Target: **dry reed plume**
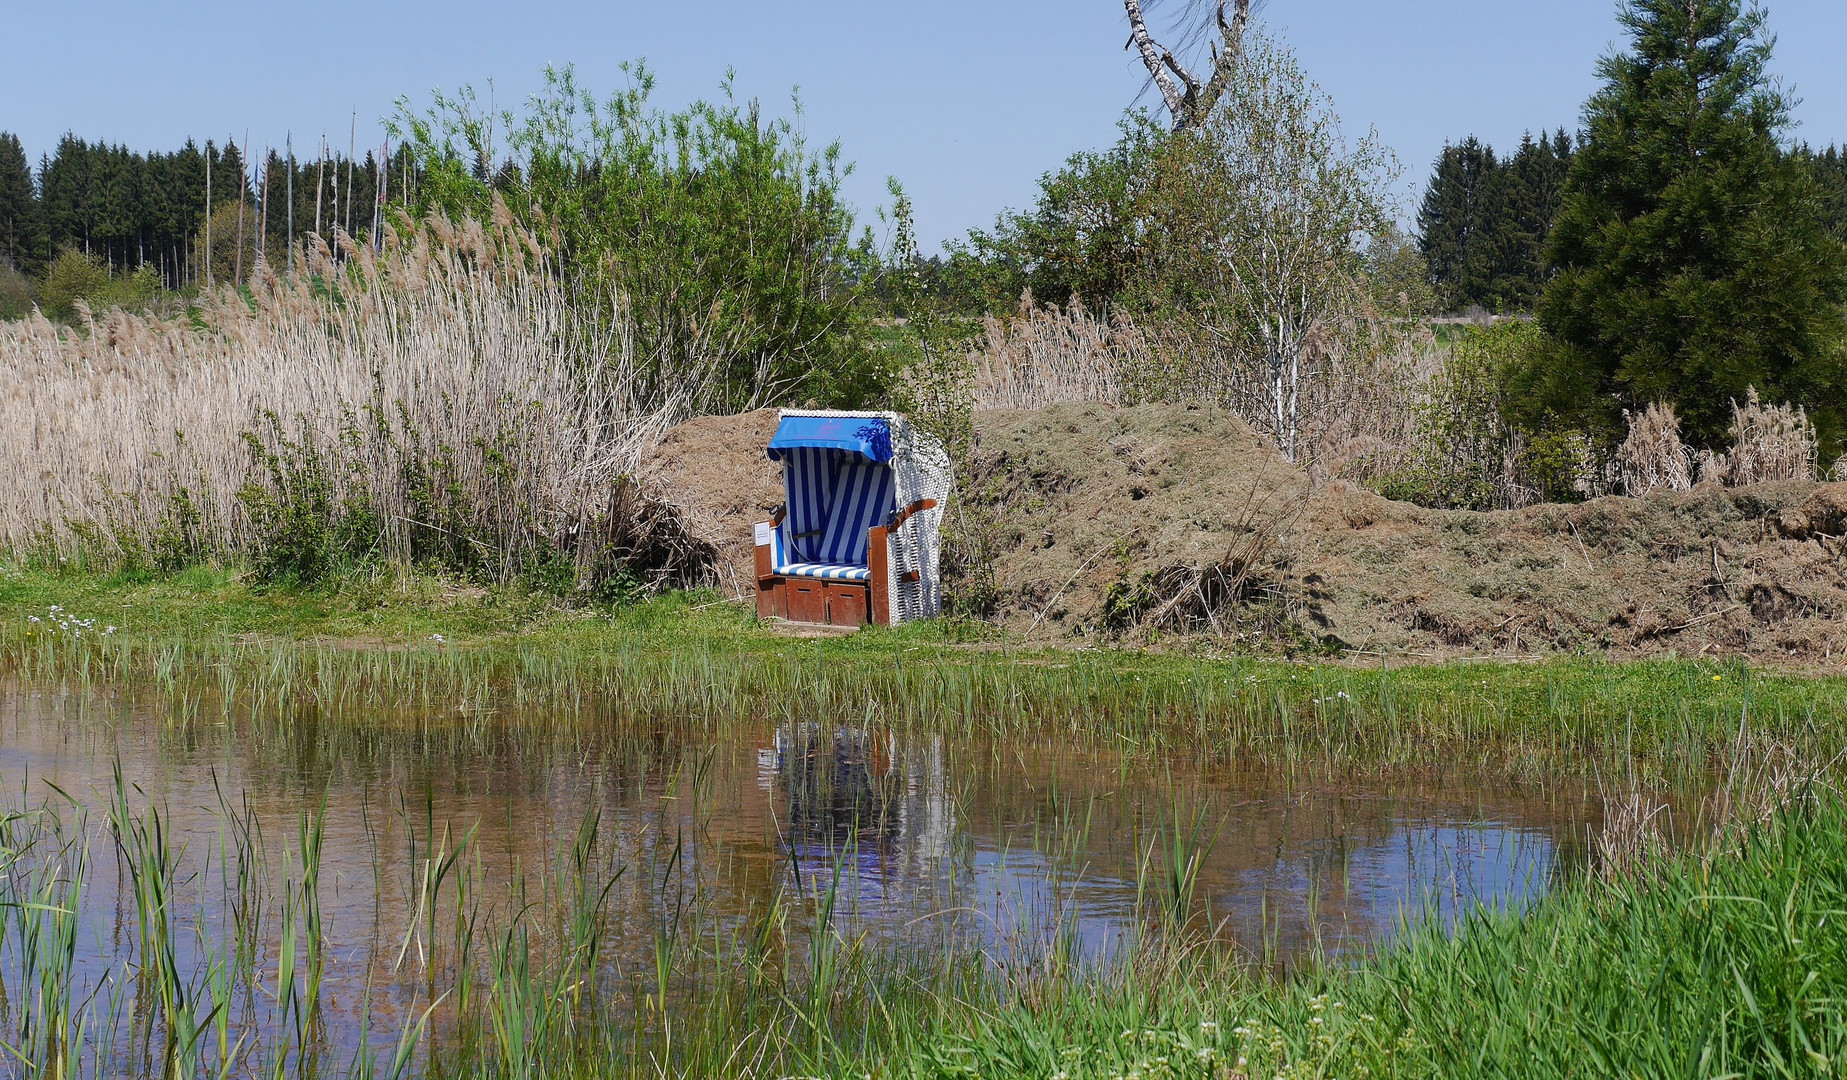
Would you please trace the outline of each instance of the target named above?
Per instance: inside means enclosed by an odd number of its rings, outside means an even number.
[[[1043,408],[1059,402],[1094,401],[1120,405],[1123,399],[1125,378],[1142,362],[1149,346],[1140,332],[1123,317],[1107,320],[1090,315],[1075,296],[1066,309],[1036,304],[1029,292],[1022,296],[1018,314],[1010,318],[986,317],[982,345],[972,356],[975,407],[980,410]]]
[[[1762,404],[1755,388],[1749,388],[1744,406],[1733,402],[1733,419],[1730,431],[1732,446],[1728,454],[1703,453],[1700,458],[1700,481],[1716,481],[1731,487],[1786,480],[1809,480],[1814,478],[1818,451],[1818,434],[1801,406],[1790,404],[1779,406]]]
[[[1680,437],[1680,422],[1671,403],[1655,403],[1637,414],[1624,413],[1629,426],[1627,435],[1617,452],[1617,463],[1624,491],[1632,497],[1640,497],[1654,490],[1684,491],[1692,487],[1693,479],[1688,452]]]
[[[308,274],[282,279],[260,268],[248,302],[226,289],[205,300],[191,325],[112,312],[75,334],[38,317],[0,327],[0,439],[10,448],[0,468],[0,546],[65,555],[94,546],[121,557],[180,543],[194,553],[249,552],[261,539],[248,492],[267,486],[270,499],[286,501],[318,482],[330,506],[366,505],[376,522],[375,553],[405,559],[434,541],[472,550],[482,568],[506,574],[539,548],[590,560],[583,540],[606,527],[614,491],[665,427],[693,407],[689,390],[644,399],[627,320],[589,315],[564,294],[537,242],[503,218],[492,226],[431,221],[402,235],[389,229],[379,253],[339,235],[340,259],[316,239],[305,252]]]

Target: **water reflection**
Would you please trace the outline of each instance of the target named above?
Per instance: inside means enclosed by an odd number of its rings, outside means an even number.
[[[291,867],[300,816],[325,803],[321,902],[326,934],[325,1002],[335,1045],[351,1043],[368,992],[374,1017],[389,1018],[419,999],[393,981],[422,965],[434,987],[456,963],[424,923],[434,908],[488,920],[559,897],[586,817],[597,822],[597,840],[580,873],[607,886],[598,981],[618,989],[648,978],[664,936],[701,918],[718,934],[740,931],[793,898],[792,953],[820,909],[843,938],[893,950],[974,949],[1003,965],[1058,947],[1095,961],[1127,945],[1150,920],[1176,862],[1187,867],[1188,920],[1277,968],[1387,940],[1407,915],[1453,921],[1480,906],[1520,906],[1583,861],[1585,830],[1596,822],[1588,792],[1523,793],[1465,776],[1387,785],[1199,767],[1037,741],[958,740],[858,726],[750,726],[692,739],[667,722],[651,730],[611,732],[586,723],[581,740],[539,747],[508,742],[480,755],[434,752],[410,739],[332,751],[313,738],[255,738],[238,722],[171,727],[161,709],[130,694],[61,694],[0,687],[0,780],[16,808],[69,793],[103,818],[117,761],[141,804],[161,808],[179,844],[194,908],[180,913],[185,963],[197,962],[230,933],[232,898],[204,885],[236,855],[231,810],[257,821],[256,852],[274,872]],[[80,968],[93,989],[130,961],[134,912],[126,878],[102,872],[86,891]],[[468,836],[472,898],[420,893],[434,863]],[[263,923],[259,968],[276,950],[276,919]]]

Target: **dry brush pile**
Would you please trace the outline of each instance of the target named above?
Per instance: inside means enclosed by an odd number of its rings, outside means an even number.
[[[503,221],[489,226],[431,221],[402,233],[388,231],[378,252],[340,235],[334,251],[316,242],[305,252],[306,275],[282,278],[261,269],[246,297],[225,289],[206,299],[188,321],[157,321],[115,311],[73,333],[39,317],[0,326],[0,407],[0,546],[27,557],[176,565],[202,557],[247,556],[275,576],[308,579],[351,559],[422,561],[496,577],[541,573],[560,586],[593,586],[627,571],[627,580],[684,582],[702,576],[710,554],[627,480],[643,453],[694,403],[641,396],[633,338],[621,304],[572,304],[533,237]]]

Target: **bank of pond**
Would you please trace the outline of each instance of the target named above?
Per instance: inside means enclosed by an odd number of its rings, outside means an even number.
[[[1132,1076],[1834,1074],[1842,1050],[1847,811],[1832,790],[1843,685],[1729,665],[1459,664],[1439,668],[1101,652],[1018,652],[914,630],[836,641],[778,640],[685,616],[466,645],[433,634],[395,643],[123,629],[61,607],[20,617],[0,639],[0,1041],[19,1076]]]

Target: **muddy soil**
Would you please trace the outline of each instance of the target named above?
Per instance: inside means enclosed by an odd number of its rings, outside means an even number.
[[[1794,483],[1661,494],[1491,513],[1429,511],[1338,482],[1317,487],[1228,412],[1172,406],[1112,407],[1073,403],[1035,411],[981,413],[968,481],[951,508],[949,564],[963,572],[950,591],[1017,633],[1049,642],[1204,634],[1267,649],[1377,651],[1434,658],[1596,653],[1618,656],[1741,656],[1810,668],[1847,666],[1847,484]],[[697,420],[672,431],[646,470],[721,552],[720,584],[734,596],[748,593],[751,572],[750,526],[781,502],[779,475],[761,452],[775,426],[774,412]]]

